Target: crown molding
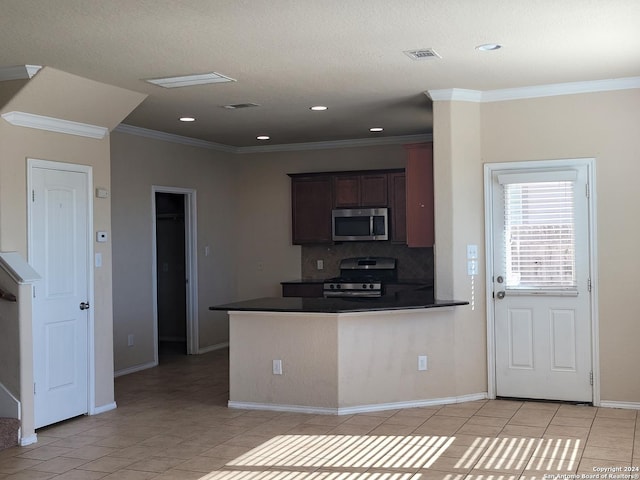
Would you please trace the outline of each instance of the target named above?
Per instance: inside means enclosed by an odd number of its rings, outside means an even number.
[[[228,153],[237,153],[237,147],[229,146],[222,144],[174,134],[144,128],[121,123],[113,130],[116,132],[164,141],[190,146],[193,146],[206,149],[220,151]]]
[[[369,138],[327,141],[298,143],[270,145],[250,147],[238,147],[236,153],[240,154],[253,153],[280,152],[314,150],[344,148],[374,146],[416,143],[433,141],[433,134],[418,134],[416,135],[395,136],[387,137]]]
[[[1,115],[3,119],[12,125],[49,131],[97,139],[103,139],[108,133],[108,128],[94,125],[45,116],[16,111],[11,111]]]
[[[592,93],[640,88],[640,77],[627,77],[623,78],[564,83],[482,91],[461,89],[451,89],[429,90],[425,93],[434,101],[463,101],[481,103],[485,103],[566,95]]]
[[[19,66],[0,67],[0,81],[14,80],[23,79],[29,79],[33,77],[42,67],[37,65],[17,65]]]
[[[450,89],[428,90],[425,94],[430,97],[432,101],[462,101],[479,103],[482,102],[482,91],[466,89],[454,88]]]
[[[236,154],[279,152],[313,150],[342,148],[372,146],[415,143],[432,141],[432,134],[411,135],[330,141],[271,145],[244,147],[236,147],[207,141],[124,124],[120,124],[113,130],[117,132],[185,145]]]

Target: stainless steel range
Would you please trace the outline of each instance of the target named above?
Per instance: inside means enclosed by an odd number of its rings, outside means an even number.
[[[323,285],[324,297],[382,297],[384,290],[384,283],[397,279],[396,259],[387,257],[357,257],[340,260],[340,276],[325,281]]]

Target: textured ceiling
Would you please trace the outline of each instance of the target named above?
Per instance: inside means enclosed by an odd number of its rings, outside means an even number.
[[[455,88],[486,90],[640,76],[640,0],[270,0],[0,0],[0,67],[29,64],[48,66],[90,79],[148,94],[148,98],[125,120],[127,124],[233,146],[265,145],[254,138],[260,134],[270,134],[272,144],[371,138],[371,126],[384,126],[382,137],[431,133],[431,105],[426,90]],[[149,85],[141,79],[213,71],[234,78],[237,82],[170,89]],[[443,58],[412,61],[402,51],[433,47]],[[479,52],[474,47],[491,41],[505,46],[494,52]],[[221,105],[251,102],[261,107],[229,111]],[[329,106],[326,112],[311,112],[308,107],[318,104]],[[195,116],[198,121],[186,124],[177,121],[183,115]]]

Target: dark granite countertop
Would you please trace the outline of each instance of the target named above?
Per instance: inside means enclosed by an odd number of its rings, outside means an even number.
[[[283,312],[318,313],[342,313],[376,311],[435,308],[468,305],[469,301],[447,300],[440,300],[434,299],[432,288],[425,288],[400,292],[394,295],[385,296],[378,298],[314,298],[292,297],[270,297],[254,299],[209,307],[210,310],[240,311]]]

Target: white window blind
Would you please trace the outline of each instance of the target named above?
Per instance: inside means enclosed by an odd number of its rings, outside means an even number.
[[[517,289],[556,289],[571,290],[577,288],[575,270],[575,216],[574,205],[575,181],[543,181],[523,183],[503,183],[505,212],[504,226],[506,281],[506,288]]]

